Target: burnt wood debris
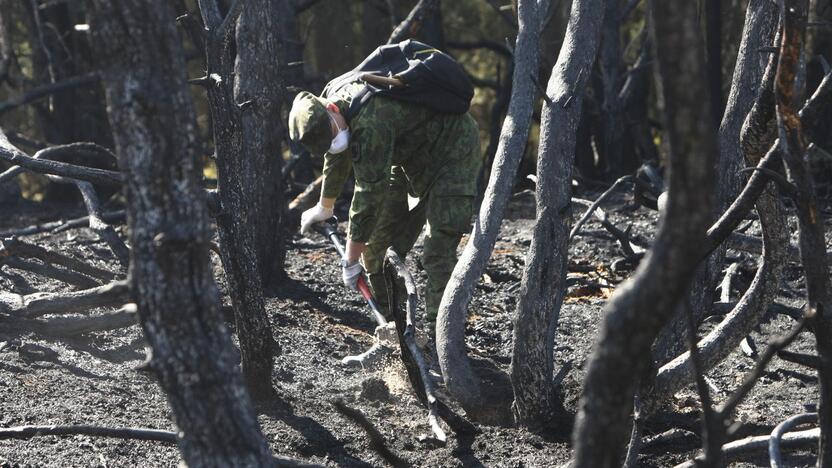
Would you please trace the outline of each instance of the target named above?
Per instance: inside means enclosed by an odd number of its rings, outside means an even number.
[[[669,1],[655,0],[122,0],[0,0],[0,466],[107,466],[556,466],[586,468],[653,466],[832,466],[832,137],[832,7],[822,0]],[[334,239],[348,238],[351,199],[363,186],[349,178],[329,220],[301,235],[301,214],[319,203],[325,176],[324,159],[290,137],[288,120],[294,97],[305,90],[315,94],[378,47],[415,39],[455,57],[476,89],[468,112],[478,125],[483,169],[468,175],[479,184],[469,231],[463,238],[434,322],[425,313],[424,240],[438,231],[429,222],[407,257],[394,242],[383,260],[384,305],[344,288]],[[445,115],[427,114],[397,141],[376,184],[395,187],[400,168],[396,144],[442,131]],[[348,144],[355,167],[372,147],[359,129]],[[374,77],[376,86],[409,86],[394,74]],[[430,205],[409,193],[412,213]]]

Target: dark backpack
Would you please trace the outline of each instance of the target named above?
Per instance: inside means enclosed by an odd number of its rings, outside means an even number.
[[[468,111],[474,92],[472,83],[461,65],[448,55],[426,44],[411,39],[395,44],[385,45],[378,48],[354,69],[330,81],[324,89],[323,96],[328,97],[335,94],[345,86],[358,81],[364,81],[364,86],[354,95],[345,117],[350,120],[372,96],[379,95],[402,101],[420,104],[440,113],[463,114]]]

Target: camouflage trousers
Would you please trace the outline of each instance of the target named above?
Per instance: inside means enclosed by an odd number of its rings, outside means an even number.
[[[467,184],[475,183],[481,164],[478,147],[475,156],[451,165],[442,173],[413,210],[409,210],[408,206],[406,178],[394,167],[391,174],[389,190],[375,227],[362,258],[362,262],[367,272],[375,295],[385,314],[389,314],[388,297],[382,270],[385,253],[390,246],[400,257],[405,258],[421,234],[422,228],[426,228],[421,262],[427,274],[427,288],[420,296],[425,302],[426,318],[428,322],[434,322],[445,287],[456,264],[456,252],[463,234],[469,232],[475,196],[475,185],[459,189]]]

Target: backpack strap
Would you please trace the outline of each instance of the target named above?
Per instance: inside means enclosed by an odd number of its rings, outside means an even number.
[[[344,116],[348,123],[359,113],[361,109],[378,90],[366,83],[359,91],[352,96],[352,99],[348,108],[344,114]]]

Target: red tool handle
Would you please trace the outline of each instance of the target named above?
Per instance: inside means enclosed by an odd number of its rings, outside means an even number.
[[[369,300],[373,299],[371,292],[364,275],[363,275],[358,278],[357,282],[357,286],[359,291],[364,298],[369,301]]]

